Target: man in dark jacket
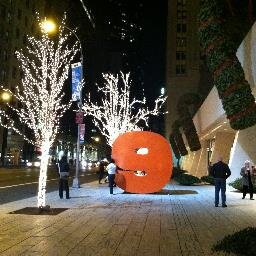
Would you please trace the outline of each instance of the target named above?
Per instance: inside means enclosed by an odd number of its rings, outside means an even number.
[[[59,195],[61,200],[63,197],[63,190],[67,191],[66,192],[66,199],[70,199],[69,194],[69,187],[68,183],[69,171],[69,166],[67,162],[67,158],[64,154],[58,164],[59,178],[60,176],[59,183]]]
[[[213,165],[211,169],[211,174],[214,178],[215,184],[215,207],[218,207],[219,201],[219,193],[221,189],[222,208],[223,207],[227,207],[226,202],[226,180],[231,174],[231,172],[228,166],[228,165],[223,162],[221,157],[218,157],[217,162],[214,164]]]

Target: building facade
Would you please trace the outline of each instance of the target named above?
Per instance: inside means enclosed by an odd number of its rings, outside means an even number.
[[[201,150],[194,152],[189,152],[189,154],[182,159],[182,168],[199,177],[204,176],[208,174],[208,165],[210,162],[214,163],[218,155],[222,156],[224,161],[229,164],[232,173],[228,181],[232,181],[240,177],[240,171],[246,160],[248,160],[255,164],[256,162],[256,152],[255,148],[256,142],[256,125],[243,130],[237,131],[231,129],[227,119],[217,92],[217,88],[213,87],[209,94],[193,118],[194,123],[202,146]],[[239,47],[236,54],[244,70],[246,80],[249,82],[253,94],[256,99],[256,47],[256,22],[253,26]]]
[[[200,0],[168,0],[167,34],[166,75],[166,92],[168,96],[167,105],[168,114],[166,116],[166,127],[165,127],[167,139],[171,132],[173,122],[179,118],[177,110],[177,105],[182,96],[188,93],[198,93],[203,95],[207,94],[212,85],[211,80],[206,68],[201,54],[200,53],[200,47],[198,39],[198,25],[197,18]]]
[[[0,85],[15,92],[15,87],[21,83],[22,75],[15,53],[18,50],[24,49],[27,44],[27,36],[37,36],[40,32],[36,13],[43,15],[44,11],[45,1],[29,0],[2,0],[0,3],[0,53]],[[2,150],[6,145],[6,149],[10,154],[10,151],[21,152],[23,147],[23,139],[15,134],[10,130],[8,131],[8,135],[7,139],[4,129],[1,127],[0,141]],[[12,104],[17,104],[13,98],[12,100]],[[4,102],[1,102],[1,107],[4,108]]]

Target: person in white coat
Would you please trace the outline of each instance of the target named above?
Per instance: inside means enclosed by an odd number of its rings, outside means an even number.
[[[107,167],[106,168],[106,169],[108,173],[109,186],[110,190],[110,194],[113,194],[113,187],[115,183],[115,176],[117,167],[115,163],[114,159],[111,159],[111,160]]]

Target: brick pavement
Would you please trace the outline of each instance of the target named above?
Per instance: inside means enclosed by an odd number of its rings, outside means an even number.
[[[0,254],[5,256],[14,255],[34,256],[39,255],[60,256],[69,255],[76,256],[81,255],[106,256],[110,255],[145,256],[170,256],[225,255],[223,254],[212,254],[211,247],[214,243],[226,235],[248,226],[256,226],[256,201],[241,200],[241,193],[227,192],[228,208],[215,208],[213,203],[214,191],[213,186],[192,186],[188,187],[172,184],[168,184],[161,193],[144,195],[132,194],[124,194],[122,190],[115,188],[115,195],[109,195],[107,184],[99,185],[95,182],[90,182],[78,190],[71,190],[71,200],[60,200],[56,191],[47,194],[47,203],[54,207],[70,208],[57,216],[19,215],[7,213],[28,206],[36,206],[36,197],[21,200],[1,205],[0,214]]]

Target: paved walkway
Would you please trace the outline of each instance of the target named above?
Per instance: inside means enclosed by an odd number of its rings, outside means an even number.
[[[9,214],[7,213],[27,206],[36,206],[36,197],[1,205],[0,214],[0,255],[19,255],[30,256],[39,255],[60,256],[69,255],[76,256],[81,255],[106,256],[110,255],[145,256],[214,255],[224,255],[211,253],[211,247],[217,240],[221,239],[226,235],[246,227],[256,225],[256,201],[241,200],[241,193],[227,192],[228,208],[215,208],[213,202],[214,187],[210,186],[195,186],[187,187],[172,184],[168,184],[160,194],[139,195],[135,194],[124,194],[119,188],[115,189],[115,195],[109,195],[107,184],[98,185],[95,181],[82,186],[79,190],[71,190],[71,200],[60,200],[56,192],[48,193],[47,202],[52,208],[61,207],[69,209],[56,216],[46,216]]]

